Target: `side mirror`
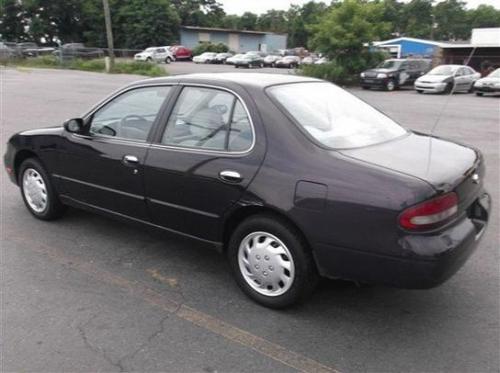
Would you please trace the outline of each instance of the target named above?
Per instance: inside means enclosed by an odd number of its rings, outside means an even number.
[[[79,118],[73,118],[75,119],[70,119],[64,122],[63,127],[64,125],[65,130],[71,133],[81,133],[84,127],[84,123],[83,119]]]

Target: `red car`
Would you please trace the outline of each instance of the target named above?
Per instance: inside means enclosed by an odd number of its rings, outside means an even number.
[[[190,50],[190,49],[180,45],[178,45],[171,47],[170,50],[177,60],[186,60],[184,59],[191,60],[192,58],[192,50]]]

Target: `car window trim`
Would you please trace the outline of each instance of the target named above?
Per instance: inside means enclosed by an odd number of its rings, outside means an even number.
[[[165,118],[167,120],[161,120],[161,124],[159,126],[151,145],[152,148],[178,151],[183,152],[190,152],[200,154],[216,154],[230,156],[237,156],[246,155],[252,152],[255,147],[256,141],[256,133],[254,123],[251,115],[246,103],[240,95],[232,89],[216,85],[201,83],[187,83],[179,82],[175,95],[172,100],[170,100],[171,105],[167,109]],[[240,101],[248,117],[252,133],[252,142],[249,148],[243,151],[213,150],[200,148],[162,144],[161,140],[167,128],[168,121],[173,113],[173,110],[179,99],[182,92],[186,87],[195,87],[208,88],[225,91],[236,97],[236,99]]]
[[[162,117],[162,114],[167,107],[171,99],[175,92],[175,88],[178,86],[178,82],[174,82],[170,83],[155,83],[131,86],[116,91],[95,106],[82,117],[86,127],[86,133],[82,134],[72,134],[81,138],[93,139],[116,140],[113,142],[121,142],[141,144],[145,144],[149,146],[153,138],[156,133],[156,129],[158,126]],[[95,135],[91,135],[88,133],[94,114],[116,98],[131,91],[146,88],[151,88],[154,87],[169,87],[171,88],[160,107],[157,115],[151,126],[149,133],[145,140],[133,139],[126,138],[115,136],[110,136],[103,134]]]

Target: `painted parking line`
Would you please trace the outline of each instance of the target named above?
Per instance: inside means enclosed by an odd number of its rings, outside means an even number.
[[[4,240],[23,245],[31,250],[47,257],[51,260],[86,275],[98,281],[118,288],[137,298],[141,299],[153,306],[157,307],[199,327],[222,337],[230,341],[251,349],[261,354],[301,372],[330,373],[340,373],[336,369],[297,353],[268,340],[250,333],[215,317],[173,300],[140,282],[130,280],[101,268],[90,262],[85,261],[79,258],[65,254],[63,249],[45,245],[20,236],[9,236]]]

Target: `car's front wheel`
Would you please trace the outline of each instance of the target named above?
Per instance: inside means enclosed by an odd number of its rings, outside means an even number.
[[[248,296],[257,302],[267,307],[274,308],[283,308],[294,304],[304,299],[312,293],[317,283],[318,277],[314,261],[305,241],[296,229],[284,220],[270,215],[257,215],[249,218],[239,225],[233,233],[228,246],[228,257],[237,283]]]
[[[60,217],[65,210],[65,206],[60,201],[48,175],[41,163],[36,158],[29,158],[22,163],[20,167],[18,183],[20,187],[23,199],[29,211],[37,218],[44,220],[51,220]]]
[[[387,91],[394,91],[396,89],[396,85],[394,80],[392,79],[391,79],[387,81],[385,87]]]
[[[476,92],[474,93],[478,96],[483,96],[483,93],[481,92]]]

